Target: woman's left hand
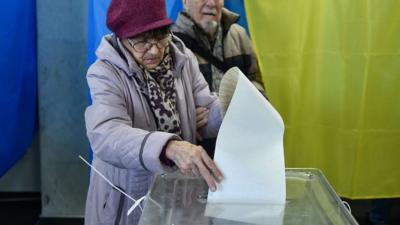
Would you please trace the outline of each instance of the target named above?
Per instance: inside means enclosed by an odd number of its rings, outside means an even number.
[[[197,134],[196,132],[197,139],[201,141],[203,139],[199,132],[200,129],[206,125],[208,121],[209,109],[208,109],[205,107],[199,107],[197,108],[196,109],[196,120]]]

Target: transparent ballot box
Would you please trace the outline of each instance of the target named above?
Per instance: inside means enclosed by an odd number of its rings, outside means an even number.
[[[303,225],[328,225],[357,224],[357,223],[327,181],[322,172],[316,169],[286,169],[286,202],[284,205],[250,204],[233,203],[225,204],[207,203],[208,188],[206,182],[200,178],[183,176],[177,173],[169,174],[161,174],[156,176],[148,194],[139,225],[234,225],[265,224],[284,225],[282,224]]]

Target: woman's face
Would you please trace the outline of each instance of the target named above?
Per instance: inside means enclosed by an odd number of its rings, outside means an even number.
[[[159,65],[162,61],[165,53],[166,48],[169,44],[172,36],[169,35],[159,40],[153,38],[149,39],[144,39],[140,37],[133,39],[124,39],[126,45],[133,56],[137,63],[144,67],[146,69],[153,69]]]

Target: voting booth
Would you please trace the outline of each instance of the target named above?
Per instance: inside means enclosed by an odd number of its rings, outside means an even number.
[[[209,225],[213,224],[224,225],[267,224],[284,225],[347,225],[358,224],[352,216],[341,200],[337,195],[320,170],[314,169],[286,169],[286,200],[284,205],[281,209],[279,205],[271,205],[231,203],[223,205],[213,206],[214,212],[206,212],[210,205],[207,201],[208,189],[207,185],[204,180],[198,177],[190,177],[182,175],[178,173],[157,175],[147,196],[146,201],[139,224],[144,225]]]

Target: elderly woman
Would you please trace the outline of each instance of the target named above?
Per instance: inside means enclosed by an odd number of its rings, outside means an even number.
[[[93,103],[87,108],[85,116],[88,137],[94,153],[93,166],[115,185],[137,200],[147,193],[151,181],[155,173],[173,171],[177,166],[183,174],[203,176],[212,191],[216,191],[216,184],[222,179],[222,175],[214,162],[200,146],[195,145],[197,136],[215,137],[222,121],[218,100],[210,94],[209,88],[200,71],[195,56],[184,45],[181,41],[170,33],[169,26],[172,22],[166,17],[164,0],[112,0],[107,13],[107,25],[113,34],[104,36],[96,52],[98,60],[88,69],[87,78]],[[112,187],[96,173],[91,173],[90,184],[86,203],[85,224],[95,225],[104,224],[137,224],[141,213],[138,209],[127,217],[125,212],[134,203]]]

